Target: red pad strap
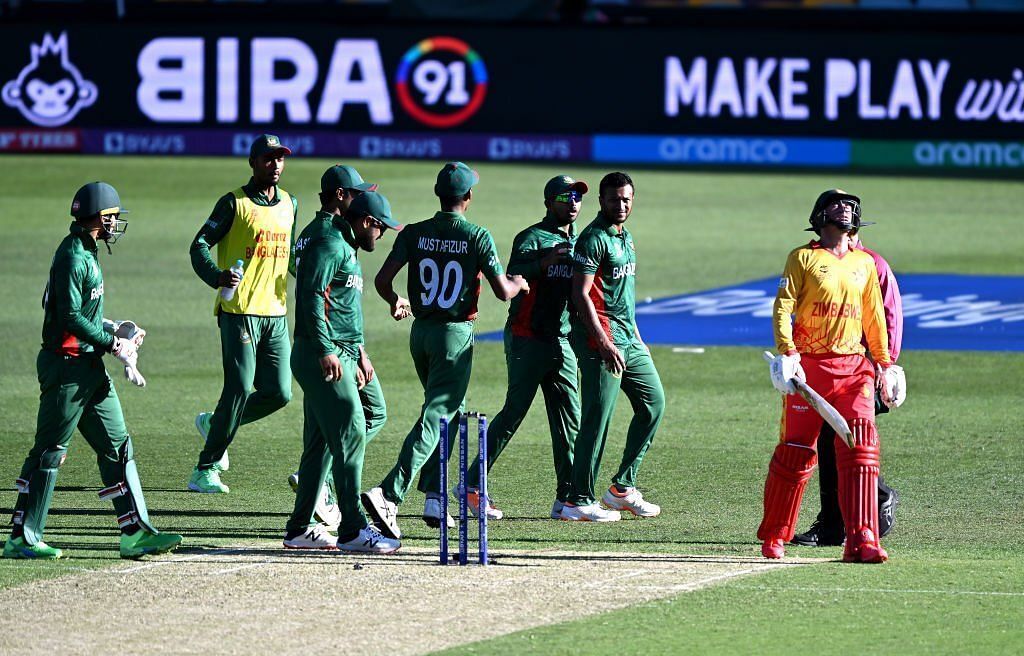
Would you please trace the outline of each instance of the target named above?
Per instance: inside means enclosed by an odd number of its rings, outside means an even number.
[[[765,483],[764,496],[764,516],[757,533],[759,540],[778,539],[789,541],[795,532],[803,492],[817,462],[816,452],[811,448],[801,445],[781,443],[776,448],[769,466],[769,473]]]
[[[101,500],[113,499],[124,495],[128,493],[128,488],[126,482],[120,482],[112,486],[103,489],[99,491],[98,495]]]
[[[122,515],[117,518],[119,528],[124,528],[133,524],[138,523],[139,519],[138,515],[135,511],[131,511]]]

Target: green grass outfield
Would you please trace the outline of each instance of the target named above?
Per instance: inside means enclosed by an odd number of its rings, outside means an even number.
[[[463,647],[451,653],[819,653],[812,636],[821,635],[831,653],[1019,653],[1024,650],[1024,539],[1023,354],[908,351],[902,357],[911,386],[907,405],[880,420],[884,473],[902,496],[895,530],[885,543],[892,560],[878,567],[826,563],[733,580],[663,601]],[[218,336],[212,315],[213,293],[193,275],[187,253],[189,242],[218,197],[249,178],[245,159],[30,157],[4,156],[6,187],[0,202],[2,286],[0,290],[0,464],[0,512],[9,513],[16,497],[11,486],[34,434],[38,390],[34,368],[42,316],[40,300],[53,250],[66,233],[70,198],[81,183],[101,178],[115,185],[131,213],[129,231],[110,257],[103,251],[107,317],[134,319],[149,330],[140,365],[150,384],[141,391],[116,378],[154,518],[161,529],[182,532],[190,546],[280,540],[293,497],[286,481],[300,452],[301,389],[287,409],[242,430],[231,449],[230,496],[204,496],[183,491],[200,443],[192,423],[197,411],[213,409],[221,384]],[[804,174],[706,173],[632,169],[639,190],[630,227],[638,241],[638,296],[665,296],[770,276],[781,270],[787,251],[807,238],[806,217],[816,194],[840,185],[865,199],[866,243],[886,255],[896,271],[1024,275],[1023,184],[1016,182]],[[668,395],[667,417],[641,471],[641,488],[665,509],[658,520],[580,526],[545,520],[554,494],[549,441],[541,408],[534,409],[491,476],[492,491],[511,520],[491,523],[491,548],[547,548],[756,556],[762,486],[776,434],[778,401],[757,348],[709,348],[704,355],[678,354],[658,346],[652,350]],[[117,562],[116,532],[109,504],[96,499],[99,481],[92,452],[77,434],[58,484],[46,539],[72,556],[57,563],[0,562],[0,584],[10,599],[12,585]],[[373,484],[390,468],[406,432],[418,414],[421,391],[408,359],[407,323],[395,324],[367,285],[367,343],[389,402],[389,422],[367,451],[364,483]],[[596,185],[603,171],[581,166],[483,166],[470,218],[490,228],[504,258],[517,231],[542,216],[541,189],[548,177],[565,171]],[[424,219],[436,209],[431,187],[438,163],[354,162],[366,179],[380,183],[400,221]],[[494,413],[504,397],[504,360],[498,343],[479,343],[468,405]],[[282,183],[300,198],[300,226],[314,212],[319,177],[330,161],[293,159]],[[417,518],[423,498],[414,492],[401,510],[406,545],[428,547],[437,539]],[[479,331],[499,329],[506,311],[493,297],[483,299]],[[605,459],[618,460],[629,411],[621,401]],[[363,257],[364,273],[371,279],[391,246],[389,233],[376,252]],[[793,556],[839,558],[840,549],[789,548]],[[581,222],[593,217],[597,201],[587,196]],[[812,518],[808,503],[799,525]]]

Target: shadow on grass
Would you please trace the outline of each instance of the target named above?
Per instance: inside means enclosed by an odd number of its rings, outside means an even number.
[[[69,486],[59,485],[55,487],[55,492],[78,492],[87,493],[89,492],[98,493],[102,488],[98,486]],[[182,487],[170,488],[164,488],[144,486],[144,493],[178,493],[190,495],[196,495],[197,493]]]
[[[244,511],[222,510],[177,510],[149,509],[150,516],[169,517],[255,517],[286,518],[290,516],[289,512]],[[50,516],[111,516],[113,511],[109,509],[94,508],[90,509],[72,508],[51,508],[48,514]],[[14,513],[14,508],[0,508],[0,515]]]

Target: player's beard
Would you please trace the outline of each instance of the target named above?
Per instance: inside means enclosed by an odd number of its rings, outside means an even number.
[[[376,245],[376,239],[374,239],[373,234],[371,230],[367,230],[359,236],[357,240],[359,248],[367,252],[374,252]]]

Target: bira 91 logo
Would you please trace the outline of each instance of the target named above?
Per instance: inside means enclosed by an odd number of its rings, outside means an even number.
[[[31,61],[21,70],[16,79],[7,82],[2,88],[2,99],[5,104],[20,111],[25,118],[36,125],[44,127],[55,127],[63,125],[72,120],[80,110],[94,104],[98,96],[97,86],[92,82],[84,79],[78,69],[68,58],[67,32],[63,32],[55,40],[50,33],[45,33],[40,44],[30,44]]]

